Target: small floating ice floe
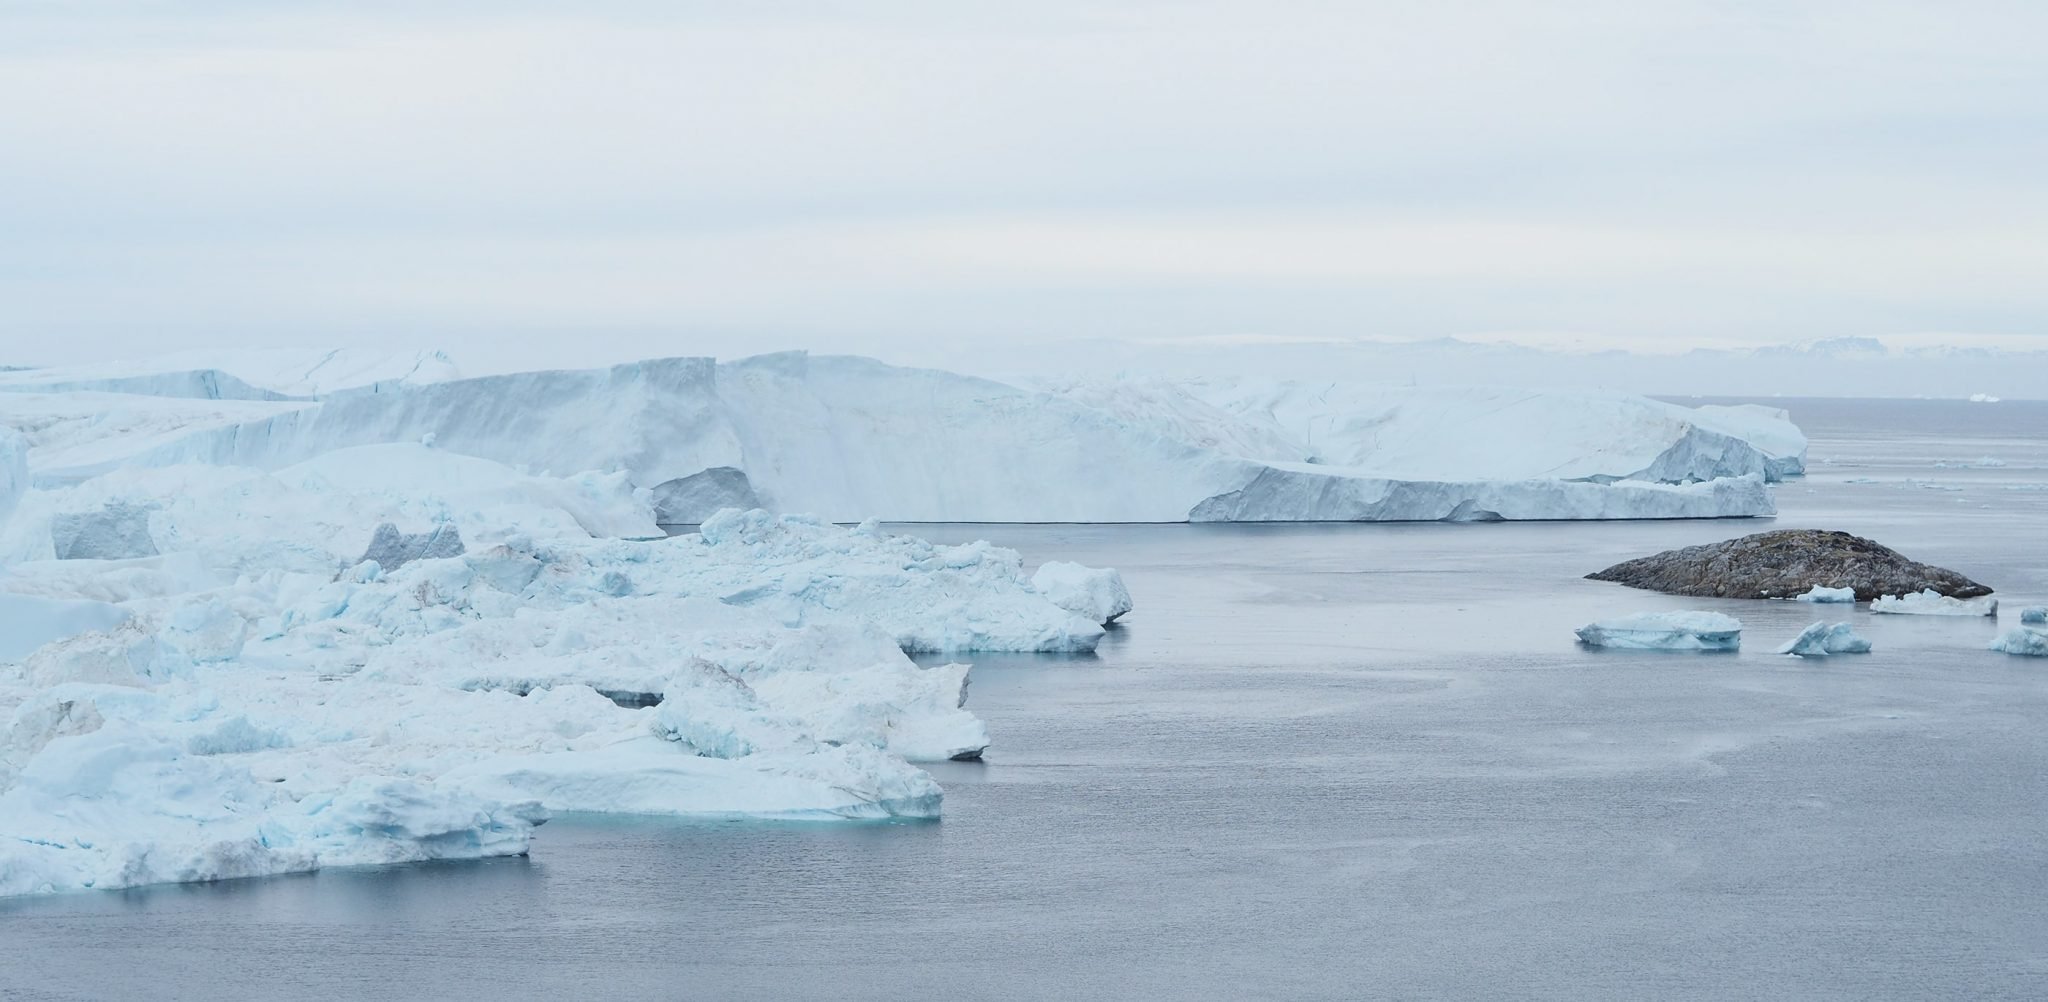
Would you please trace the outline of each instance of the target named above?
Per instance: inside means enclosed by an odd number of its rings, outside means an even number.
[[[1815,585],[1806,592],[1793,598],[1797,601],[1815,603],[1854,603],[1856,599],[1854,589],[1847,587],[1835,588]]]
[[[2021,609],[2020,622],[2022,626],[2048,626],[2048,607],[2035,606]]]
[[[1117,571],[1109,568],[1091,568],[1077,563],[1053,561],[1042,565],[1031,580],[1031,588],[1058,606],[1105,626],[1133,609],[1130,594]]]
[[[1943,595],[1931,589],[1901,596],[1885,595],[1871,603],[1871,612],[1881,614],[1898,614],[1988,617],[1996,616],[1998,603],[1996,598],[1988,597],[1965,600]]]
[[[1989,645],[1989,649],[2015,655],[2042,657],[2048,657],[2048,631],[2025,627],[2019,627],[2002,634]]]
[[[1734,617],[1714,612],[1689,611],[1685,612],[1650,613],[1598,621],[1578,629],[1576,633],[1581,643],[1596,647],[1647,650],[1696,651],[1734,651],[1739,649],[1742,623]]]
[[[1854,632],[1849,623],[1828,624],[1823,622],[1815,622],[1807,627],[1793,640],[1777,649],[1778,654],[1814,657],[1846,653],[1869,653],[1872,648],[1870,641]]]

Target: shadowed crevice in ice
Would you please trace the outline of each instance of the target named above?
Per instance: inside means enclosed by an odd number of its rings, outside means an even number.
[[[652,488],[655,521],[662,526],[698,525],[723,508],[751,509],[763,506],[745,472],[728,465],[706,469],[690,475],[661,483]]]
[[[375,561],[383,572],[388,573],[416,560],[445,558],[459,556],[466,552],[459,530],[454,524],[442,523],[423,533],[402,533],[393,523],[383,523],[377,527],[366,550],[355,562]]]

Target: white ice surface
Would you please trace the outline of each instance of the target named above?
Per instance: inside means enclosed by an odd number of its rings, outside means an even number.
[[[432,439],[439,448],[553,476],[594,469],[624,473],[633,486],[652,490],[710,469],[737,468],[767,507],[849,521],[871,516],[907,521],[1429,520],[1464,518],[1655,518],[1763,515],[1775,508],[1760,480],[1786,468],[1773,454],[1799,435],[1786,421],[1737,408],[1710,413],[1618,394],[1530,394],[1519,391],[1352,386],[1315,404],[1336,411],[1296,427],[1239,399],[1213,403],[1176,384],[1136,381],[1035,391],[946,372],[892,367],[867,359],[786,353],[717,364],[708,359],[656,359],[599,370],[554,371],[364,387],[329,393],[317,403],[232,426],[208,425],[140,452],[132,461],[153,464],[198,462],[274,469],[345,447]],[[1341,433],[1316,427],[1326,417]]]
[[[1930,588],[1917,593],[1900,596],[1886,594],[1871,603],[1870,612],[1882,614],[1898,614],[1985,617],[1997,616],[1998,600],[1994,597],[1983,597],[1965,600],[1939,594]]]
[[[327,349],[277,348],[197,349],[151,357],[40,368],[0,371],[0,392],[102,391],[206,399],[308,398],[345,389],[379,384],[424,383],[457,378],[461,373],[448,355],[435,350],[392,351],[358,348]]]
[[[1869,641],[1855,632],[1849,623],[1832,623],[1816,622],[1805,628],[1797,637],[1777,649],[1776,653],[1806,657],[1818,657],[1844,653],[1867,653],[1872,649]]]
[[[990,743],[985,726],[965,709],[966,665],[917,666],[904,650],[1091,650],[1102,627],[1051,602],[1028,583],[1018,554],[982,543],[952,546],[756,511],[718,513],[695,535],[641,540],[594,536],[583,524],[623,496],[571,478],[549,487],[489,462],[441,457],[413,445],[356,450],[269,474],[208,467],[136,471],[53,492],[56,502],[117,494],[157,508],[151,524],[163,553],[129,560],[41,560],[13,563],[0,578],[0,611],[63,608],[107,613],[54,631],[69,634],[0,665],[0,895],[221,878],[361,863],[518,853],[547,810],[828,818],[935,817],[943,801],[938,785],[909,762],[975,757]],[[384,568],[346,563],[376,521],[393,516],[446,516],[467,525],[468,553]],[[492,512],[519,520],[492,529]]]
[[[309,402],[174,397],[94,391],[0,393],[0,434],[12,428],[27,442],[27,469],[36,482],[48,485],[74,482],[121,466],[203,432],[230,433],[235,427],[312,406]]]
[[[966,666],[918,666],[904,652],[1091,651],[1129,599],[1115,572],[1053,564],[1027,576],[1019,554],[983,543],[953,546],[757,510],[716,512],[694,534],[662,539],[652,517],[664,485],[712,468],[744,470],[747,490],[776,509],[919,520],[1433,519],[1683,517],[1769,513],[1767,451],[1708,428],[1714,419],[1633,398],[1546,396],[1490,419],[1495,395],[1404,393],[1365,465],[1333,465],[1274,417],[1233,410],[1170,383],[1049,392],[857,359],[785,354],[722,364],[699,358],[461,380],[446,359],[284,358],[6,374],[0,381],[0,502],[0,616],[24,623],[0,668],[0,894],[241,876],[335,865],[517,853],[549,809],[834,818],[937,815],[943,794],[913,762],[978,756],[990,737],[965,706]],[[1733,646],[1739,634],[1684,616],[1606,625],[1622,646]],[[385,524],[401,534],[463,540],[464,552],[385,567],[362,557]],[[1558,448],[1548,458],[1524,455],[1537,428]],[[1741,414],[1763,441],[1768,418]],[[1416,476],[1384,472],[1413,458]]]
[[[1132,596],[1116,570],[1105,568],[1090,568],[1073,562],[1053,561],[1042,565],[1031,579],[1032,588],[1062,608],[1105,626],[1133,609]]]
[[[2048,631],[2023,626],[2012,629],[1999,636],[1990,644],[1989,649],[2010,654],[2040,657],[2048,657]]]
[[[113,604],[89,599],[61,599],[0,592],[0,661],[16,661],[47,643],[88,631],[111,629],[128,619],[128,612]]]
[[[1650,613],[1597,621],[1576,631],[1580,641],[1590,646],[1629,649],[1682,651],[1733,651],[1739,649],[1742,624],[1738,619],[1721,613],[1701,611]]]
[[[1815,585],[1806,592],[1794,597],[1796,601],[1812,603],[1855,603],[1854,588],[1833,588],[1819,585]]]

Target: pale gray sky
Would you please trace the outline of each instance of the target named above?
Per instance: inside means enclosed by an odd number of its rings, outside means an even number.
[[[888,341],[1212,336],[1415,337],[1531,331],[1659,343],[1931,332],[2048,336],[2048,3],[1967,1],[1506,2],[538,3],[0,2],[0,360],[52,361],[215,344],[473,344],[495,339],[645,339],[655,351],[867,347]]]

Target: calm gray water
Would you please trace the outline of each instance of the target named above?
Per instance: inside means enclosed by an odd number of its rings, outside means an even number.
[[[861,998],[1400,997],[1695,998],[2048,997],[2048,663],[1983,652],[1993,622],[1890,617],[1791,604],[1674,599],[1579,579],[1614,560],[1773,526],[1847,528],[1994,584],[2010,607],[2048,599],[2048,404],[1782,400],[1815,438],[1813,477],[1784,486],[1776,522],[1320,526],[922,526],[911,530],[950,541],[984,536],[1042,558],[1119,566],[1140,605],[1095,658],[982,658],[971,699],[997,739],[986,763],[934,768],[949,792],[942,823],[839,825],[568,817],[544,827],[529,859],[396,868],[0,903],[0,994],[8,998]],[[1626,654],[1578,649],[1569,631],[1597,615],[1672,608],[1723,608],[1747,623],[1739,655]],[[1878,652],[1817,662],[1773,657],[1768,650],[1825,611],[1851,617]],[[1990,457],[2006,466],[1938,467]]]

